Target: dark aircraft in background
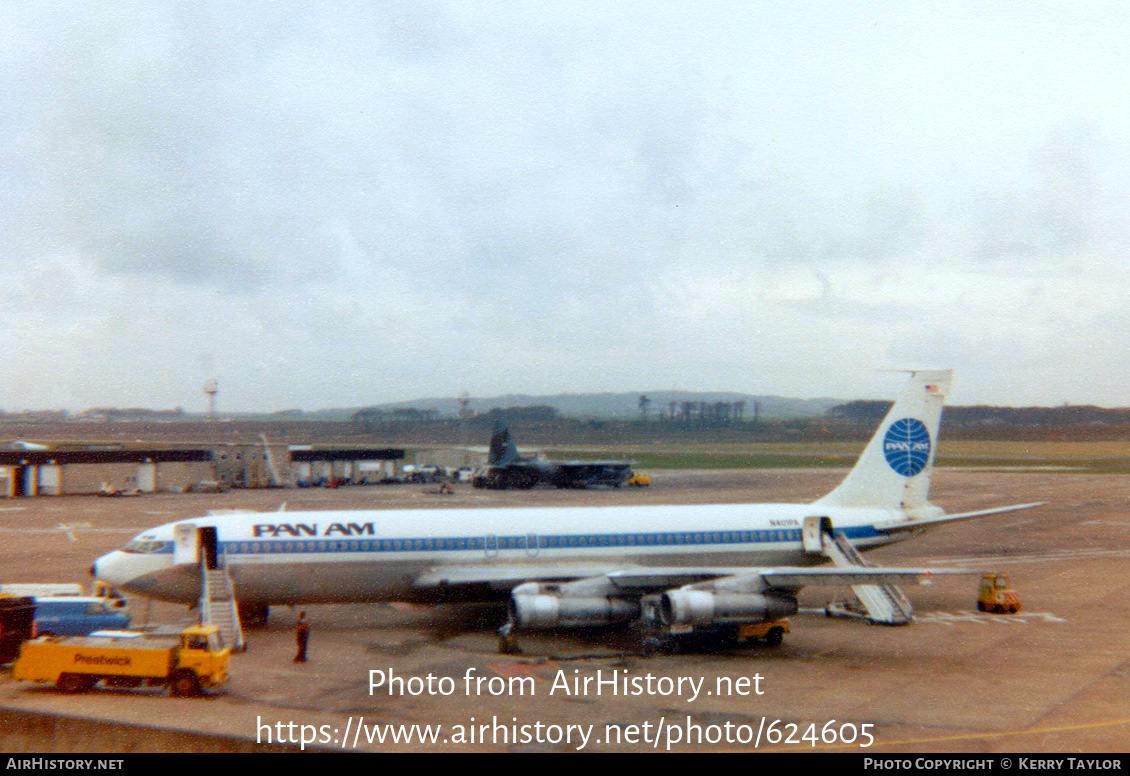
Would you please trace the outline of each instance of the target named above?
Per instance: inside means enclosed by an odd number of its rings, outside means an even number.
[[[560,488],[586,488],[592,486],[606,486],[619,487],[631,477],[633,473],[628,462],[604,461],[577,461],[561,462],[521,457],[506,425],[498,421],[491,439],[487,464],[475,471],[472,480],[473,487],[492,489],[528,489],[540,484],[551,485]]]

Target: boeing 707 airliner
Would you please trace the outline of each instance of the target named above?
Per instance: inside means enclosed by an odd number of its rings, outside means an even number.
[[[512,625],[522,628],[548,628],[622,623],[638,619],[648,596],[667,625],[706,625],[770,620],[797,611],[796,591],[812,584],[876,586],[923,580],[930,570],[870,567],[843,558],[835,544],[850,554],[904,539],[937,525],[1037,506],[1021,504],[949,515],[927,499],[943,402],[951,384],[952,370],[916,371],[845,479],[829,495],[807,504],[761,504],[286,512],[214,515],[153,527],[95,562],[92,574],[126,592],[189,605],[202,596],[202,568],[223,569],[242,611],[264,614],[270,605],[394,601],[423,602],[508,601]]]

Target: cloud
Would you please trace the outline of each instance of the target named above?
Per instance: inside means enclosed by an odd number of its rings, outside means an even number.
[[[1130,365],[1108,327],[1123,318],[1130,169],[1118,49],[1095,44],[1129,26],[1118,9],[1099,26],[1085,18],[1016,19],[1010,10],[969,6],[969,15],[905,6],[835,9],[814,24],[788,5],[718,5],[690,14],[679,4],[435,4],[82,4],[13,7],[0,58],[8,77],[0,87],[2,319],[15,337],[12,374],[0,378],[0,406],[203,405],[197,386],[217,375],[228,407],[242,409],[369,404],[421,395],[683,388],[848,396],[872,384],[869,369],[927,363],[956,367],[972,401],[1123,401],[1119,389]],[[1012,380],[1044,360],[1044,388]]]

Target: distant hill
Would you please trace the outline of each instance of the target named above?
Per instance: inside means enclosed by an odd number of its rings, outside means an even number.
[[[626,393],[604,393],[543,395],[509,394],[490,397],[471,397],[469,407],[479,415],[495,408],[549,406],[557,408],[562,417],[631,420],[640,419],[639,400],[642,392]],[[758,418],[764,420],[803,418],[821,415],[834,406],[841,404],[843,400],[828,398],[806,399],[724,392],[651,391],[643,393],[650,399],[649,418],[670,412],[672,402],[678,407],[684,402],[729,403],[744,402],[744,419],[753,420],[755,408]],[[307,416],[325,419],[347,419],[360,409],[392,410],[410,408],[435,411],[439,417],[458,417],[459,408],[457,399],[450,397],[420,399],[361,407],[332,409],[303,413]]]

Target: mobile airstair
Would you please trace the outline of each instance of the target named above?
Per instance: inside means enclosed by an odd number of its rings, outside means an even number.
[[[227,572],[226,563],[221,555],[220,561],[215,568],[209,568],[205,559],[201,559],[202,591],[199,603],[201,625],[214,625],[218,627],[225,645],[231,646],[233,652],[243,651],[247,648],[239,616],[238,605],[230,578]]]
[[[852,590],[857,600],[844,603],[829,604],[827,610],[830,615],[859,617],[872,623],[890,625],[906,625],[913,619],[913,606],[897,586],[889,584],[878,585],[853,585]],[[825,532],[822,536],[823,552],[838,567],[868,567],[873,565],[865,560],[842,532],[833,537],[831,533]]]

